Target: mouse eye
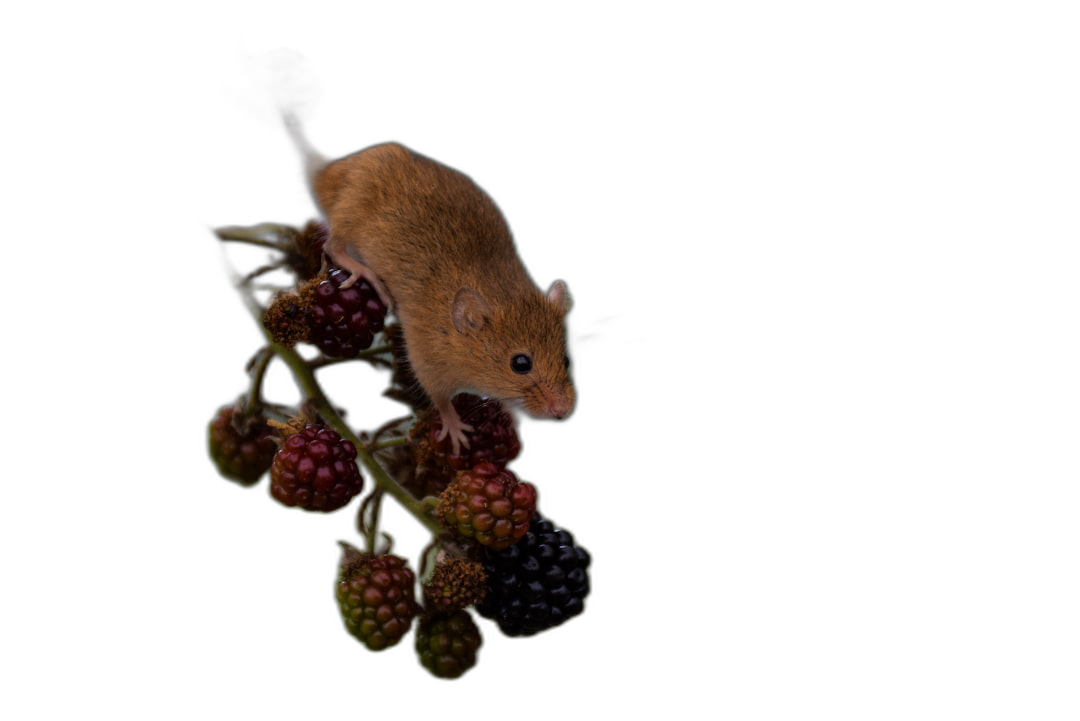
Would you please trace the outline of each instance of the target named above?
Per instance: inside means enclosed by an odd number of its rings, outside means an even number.
[[[564,368],[568,370],[570,366],[570,359],[568,355],[564,355]]]
[[[516,354],[511,360],[511,368],[515,373],[522,374],[528,373],[532,368],[532,362],[530,356],[523,354]]]

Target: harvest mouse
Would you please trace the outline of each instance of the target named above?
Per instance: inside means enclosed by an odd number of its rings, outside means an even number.
[[[442,417],[441,439],[450,436],[456,454],[472,428],[461,420],[451,401],[456,393],[467,392],[518,404],[535,417],[562,419],[571,413],[576,398],[570,375],[564,320],[571,303],[566,284],[557,279],[544,294],[533,282],[517,254],[508,225],[490,197],[465,175],[396,143],[379,144],[331,162],[311,149],[293,115],[285,114],[286,126],[304,155],[313,196],[326,218],[330,233],[324,252],[350,275],[345,287],[362,278],[371,283],[401,322],[407,356],[418,381]]]

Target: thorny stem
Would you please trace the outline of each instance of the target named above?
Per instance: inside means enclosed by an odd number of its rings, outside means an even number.
[[[293,349],[275,342],[262,324],[263,309],[244,285],[238,284],[238,289],[249,310],[255,317],[261,330],[267,338],[270,350],[280,358],[290,369],[304,396],[310,400],[321,417],[345,439],[353,443],[357,450],[357,459],[371,475],[377,487],[390,495],[436,536],[442,535],[443,530],[437,520],[426,512],[425,507],[395,481],[372,456],[371,452],[342,419],[327,398],[306,361]]]

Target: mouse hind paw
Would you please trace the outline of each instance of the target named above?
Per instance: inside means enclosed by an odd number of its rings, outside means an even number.
[[[468,438],[466,434],[473,431],[474,427],[462,421],[451,403],[448,411],[440,409],[441,427],[436,440],[441,441],[448,437],[450,438],[454,455],[459,455],[462,448],[469,448]]]
[[[389,310],[393,307],[392,298],[383,282],[370,267],[354,258],[343,248],[338,247],[332,238],[330,243],[326,246],[325,251],[333,263],[349,273],[348,278],[338,286],[341,290],[347,289],[360,280],[366,280],[376,292],[384,306]]]

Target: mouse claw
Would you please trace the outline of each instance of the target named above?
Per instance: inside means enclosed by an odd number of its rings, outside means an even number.
[[[442,426],[437,436],[437,440],[441,441],[449,437],[452,445],[453,455],[459,455],[462,447],[466,448],[470,447],[466,433],[474,431],[474,427],[469,424],[462,422],[456,411],[452,407],[450,413],[440,413],[441,416]]]
[[[328,247],[327,254],[336,265],[349,273],[349,277],[338,286],[342,290],[350,288],[360,279],[367,281],[372,287],[385,307],[389,310],[393,308],[392,299],[386,287],[381,280],[370,267],[352,258],[345,252],[331,252]]]

